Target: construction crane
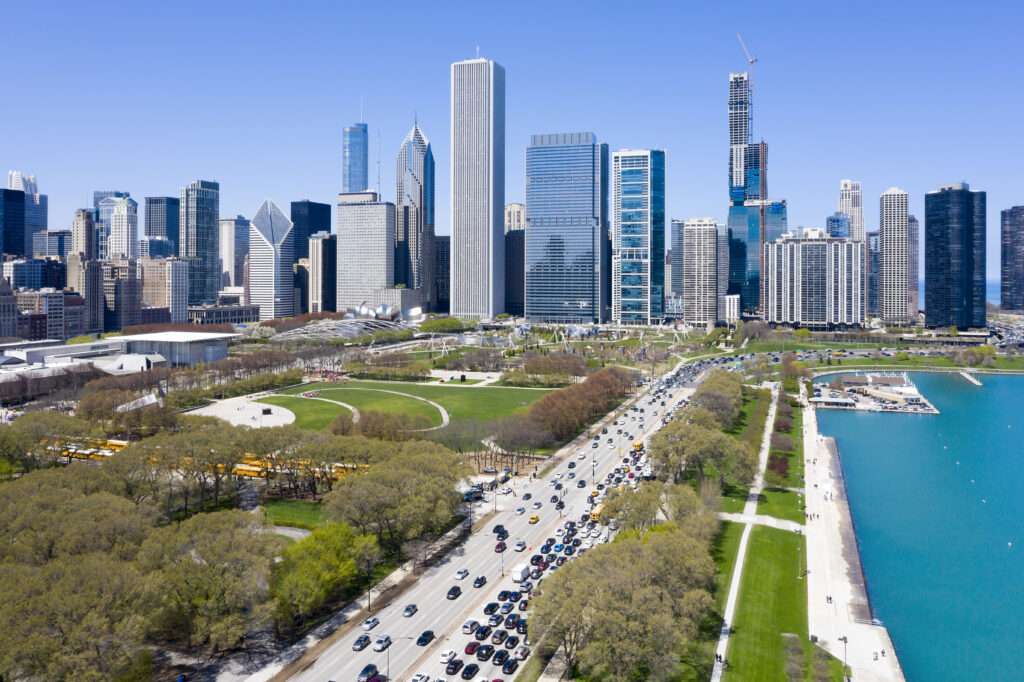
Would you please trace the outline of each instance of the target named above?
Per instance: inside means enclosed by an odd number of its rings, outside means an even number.
[[[736,36],[741,47],[743,51],[747,61],[750,66],[754,65],[758,61],[757,58],[752,56],[744,42],[740,33],[737,33]]]

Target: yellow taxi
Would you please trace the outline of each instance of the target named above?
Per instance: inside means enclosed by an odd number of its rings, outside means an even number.
[[[539,516],[535,514],[536,515],[532,515],[529,519],[529,524],[537,524],[539,521]]]

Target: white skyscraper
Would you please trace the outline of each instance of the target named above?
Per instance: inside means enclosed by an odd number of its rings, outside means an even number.
[[[713,218],[695,218],[684,221],[682,229],[683,245],[682,279],[683,319],[687,324],[698,325],[714,324],[719,318],[718,304],[719,300],[718,281],[719,227]]]
[[[838,205],[838,211],[848,216],[850,221],[850,238],[862,242],[865,238],[865,233],[863,215],[863,201],[860,181],[844,179],[840,183],[840,195]]]
[[[39,193],[35,175],[26,175],[19,171],[13,170],[8,172],[8,189],[19,190],[25,192],[25,256],[31,256],[33,235],[37,233],[48,229],[48,199],[47,195]]]
[[[494,61],[479,58],[453,63],[451,67],[451,153],[450,204],[451,208],[450,307],[452,315],[480,318],[492,318],[503,312],[505,299],[504,208],[505,160],[505,70]]]
[[[525,204],[519,203],[509,203],[505,205],[504,214],[504,228],[506,232],[525,229],[526,225],[526,208]]]
[[[249,287],[250,303],[259,306],[261,321],[294,315],[294,240],[293,225],[289,218],[271,201],[265,201],[250,222],[249,247]]]
[[[879,226],[880,248],[879,297],[879,314],[885,324],[902,325],[909,321],[908,288],[908,194],[904,190],[894,187],[885,191],[880,198],[880,219]]]
[[[138,239],[138,227],[137,202],[129,197],[109,198],[103,199],[100,206],[111,207],[108,244],[108,259],[133,259],[138,257],[139,244]]]
[[[234,218],[219,218],[219,228],[218,251],[220,266],[220,288],[244,286],[245,276],[244,270],[246,258],[249,252],[249,236],[250,222],[242,215],[238,215]]]

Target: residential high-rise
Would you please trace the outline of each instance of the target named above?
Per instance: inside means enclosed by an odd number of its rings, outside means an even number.
[[[8,172],[8,189],[24,191],[25,197],[25,232],[26,238],[25,255],[32,255],[32,243],[33,235],[48,229],[48,199],[47,195],[39,193],[35,175],[27,175],[17,171],[13,170]]]
[[[310,313],[333,312],[337,310],[336,304],[337,298],[337,237],[327,231],[314,233],[309,240],[309,301],[308,308]]]
[[[493,318],[503,311],[505,296],[503,211],[505,182],[505,73],[503,67],[491,60],[479,58],[452,63],[451,68],[451,160],[450,168],[451,244],[450,308],[453,315],[462,317]]]
[[[137,261],[126,259],[104,261],[100,264],[103,278],[103,298],[104,302],[103,325],[104,331],[118,331],[130,326],[140,324],[141,318],[142,284],[139,278]]]
[[[431,144],[416,123],[406,136],[400,147],[396,162],[396,234],[395,283],[411,289],[422,289],[424,299],[432,309],[436,301],[436,294],[434,290],[434,259],[433,254],[435,235],[434,211],[435,191],[435,167]]]
[[[97,233],[94,221],[94,212],[87,209],[77,209],[72,227],[72,241],[71,252],[82,255],[84,260],[95,260],[98,256],[96,243]]]
[[[907,296],[908,270],[908,193],[894,186],[880,196],[880,219],[879,224],[880,246],[879,301],[879,313],[884,325],[905,325],[909,321]]]
[[[684,284],[683,272],[684,266],[684,257],[685,221],[680,219],[672,219],[671,224],[671,285],[670,290],[673,295],[680,296],[683,294]]]
[[[213,181],[195,180],[180,191],[180,236],[179,257],[189,260],[189,304],[215,303],[220,286],[220,266],[218,244],[219,196],[219,183]]]
[[[506,232],[514,230],[522,230],[526,228],[526,205],[521,203],[509,203],[505,205],[504,214],[504,228]]]
[[[1000,307],[1007,311],[1024,311],[1024,206],[1015,206],[1001,212],[1001,300]]]
[[[878,230],[866,234],[867,265],[866,282],[866,297],[867,315],[876,317],[880,315],[879,300],[881,261],[880,236]]]
[[[830,237],[837,238],[851,238],[850,220],[849,216],[843,213],[837,211],[830,216],[826,218],[826,231]]]
[[[840,195],[838,205],[838,212],[844,214],[849,217],[850,238],[862,241],[865,237],[863,214],[863,201],[860,181],[844,179],[840,183]]]
[[[770,323],[829,329],[863,325],[863,286],[864,242],[855,240],[832,238],[820,229],[804,229],[802,235],[788,233],[776,240],[765,245],[765,320]]]
[[[101,203],[101,211],[109,201],[111,205],[108,242],[108,259],[138,258],[138,227],[137,202],[129,197],[104,199]]]
[[[359,122],[344,128],[343,137],[342,193],[364,192],[369,186],[368,173],[368,127],[366,123]]]
[[[170,241],[176,255],[180,246],[180,202],[178,198],[172,197],[145,197],[145,220],[144,233],[146,237],[162,237]]]
[[[238,214],[235,218],[220,218],[219,223],[218,254],[220,273],[220,288],[244,286],[246,258],[249,254],[250,242],[250,221],[242,215]]]
[[[67,273],[67,282],[68,286],[78,292],[85,301],[85,311],[84,328],[87,333],[99,332],[103,330],[104,311],[103,275],[99,261],[85,259],[80,252],[73,252],[68,256]],[[91,225],[91,214],[89,218]]]
[[[925,302],[926,324],[930,328],[954,326],[960,329],[981,328],[986,325],[985,281],[986,239],[986,192],[971,191],[967,182],[944,186],[925,195]]]
[[[46,330],[45,335],[47,339],[63,340],[65,336],[64,309],[64,291],[53,288],[17,291],[15,295],[19,312],[31,314],[41,314],[46,316]]]
[[[532,135],[526,158],[526,197],[527,201],[525,238],[525,315],[530,321],[570,323],[600,323],[608,319],[610,309],[611,255],[608,231],[608,185],[609,162],[608,145],[599,142],[593,133]],[[525,232],[517,228],[509,231],[508,235]]]
[[[907,244],[908,248],[907,269],[907,296],[909,321],[914,325],[920,311],[919,288],[919,280],[920,274],[919,265],[920,243],[919,245],[920,233],[919,222],[915,216],[908,214],[907,223]]]
[[[506,232],[504,236],[505,244],[505,297],[504,308],[506,313],[516,317],[523,317],[525,310],[525,264],[526,234],[525,230],[519,229]]]
[[[143,258],[138,261],[139,272],[142,280],[141,305],[147,308],[168,308],[171,323],[188,322],[188,262],[177,258]]]
[[[612,320],[617,324],[656,324],[662,319],[664,310],[665,188],[665,153],[660,150],[621,150],[613,153],[611,178],[612,196],[611,208],[612,222]]]
[[[24,247],[26,230],[25,211],[25,194],[22,190],[2,189],[0,193],[0,252],[9,254],[22,256],[26,255]]]
[[[729,183],[731,203],[741,203],[747,199],[747,172],[750,165],[748,154],[751,138],[751,86],[749,76],[746,72],[729,74],[728,116],[729,120]]]
[[[290,215],[293,228],[296,261],[309,256],[309,238],[314,232],[331,232],[331,205],[307,200],[291,202]]]
[[[295,253],[293,224],[273,202],[265,200],[250,223],[249,248],[249,298],[251,303],[260,306],[260,320],[267,320],[294,315],[294,273]]]
[[[788,208],[785,200],[749,199],[740,204],[733,204],[730,208],[728,217],[729,249],[730,255],[729,292],[740,295],[741,310],[748,313],[758,312],[761,308],[762,283],[761,272],[763,254],[763,244],[776,240],[788,230]]]
[[[72,247],[72,232],[68,230],[44,230],[33,235],[33,244],[32,255],[37,258],[57,258],[62,259],[66,258]]]
[[[436,312],[447,313],[450,309],[450,248],[451,244],[449,235],[437,235],[435,239],[434,258],[434,264],[436,300]]]
[[[13,339],[17,337],[18,333],[18,310],[16,297],[11,287],[6,280],[0,278],[0,339]]]
[[[682,231],[683,235],[682,296],[682,316],[685,323],[703,326],[717,322],[720,318],[718,307],[719,302],[718,279],[718,243],[719,227],[713,218],[695,218],[684,221]]]

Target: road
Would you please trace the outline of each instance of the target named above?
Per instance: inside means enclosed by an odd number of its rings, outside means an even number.
[[[368,633],[373,638],[387,633],[394,642],[385,652],[374,652],[371,646],[360,652],[353,651],[352,644],[364,630],[357,628],[324,653],[310,666],[292,678],[301,682],[354,682],[365,665],[373,662],[388,680],[409,680],[416,672],[426,672],[433,678],[447,679],[439,659],[441,651],[453,649],[468,663],[462,651],[470,636],[461,634],[461,626],[467,619],[485,620],[482,609],[486,603],[497,600],[498,591],[514,587],[509,574],[512,567],[529,559],[546,538],[552,537],[563,519],[578,518],[590,508],[587,501],[595,479],[602,480],[624,457],[633,441],[648,437],[661,426],[661,415],[693,390],[677,386],[665,407],[648,405],[653,383],[638,396],[636,404],[645,406],[647,416],[644,432],[627,416],[623,435],[616,434],[617,427],[611,427],[596,450],[589,443],[575,451],[543,479],[519,484],[512,494],[489,499],[483,509],[498,509],[487,526],[474,534],[442,562],[426,571],[400,599],[375,613],[381,624]],[[565,508],[561,516],[549,499],[555,492],[552,482],[558,473],[562,474]],[[496,554],[493,527],[500,523],[509,531],[506,553]],[[438,636],[430,646],[419,647],[414,640],[425,630],[431,630]],[[481,666],[481,675],[500,675],[500,670],[488,662]],[[456,585],[462,588],[462,595],[453,601],[446,598],[447,590]],[[403,617],[402,612],[407,604],[416,604],[419,610],[410,618]],[[473,578],[483,575],[488,582],[480,589],[473,588]],[[512,547],[520,538],[528,544],[525,552],[515,552]],[[458,581],[454,574],[463,567],[470,572],[467,578]],[[532,513],[541,517],[537,524],[528,523]],[[567,480],[568,471],[576,471],[577,479]],[[523,501],[522,495],[531,492],[533,500]],[[526,507],[526,514],[516,514],[515,508]],[[586,480],[585,488],[577,488],[576,481]],[[541,502],[540,510],[532,509],[533,502]],[[657,417],[650,414],[653,409],[660,411]],[[614,439],[613,446],[606,443],[609,437]]]

